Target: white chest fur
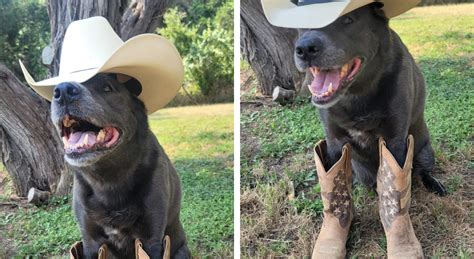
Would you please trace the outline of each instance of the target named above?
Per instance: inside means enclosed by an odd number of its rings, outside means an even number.
[[[364,147],[364,148],[371,144],[371,141],[372,139],[371,135],[363,131],[353,130],[351,129],[347,131],[353,140],[354,141],[362,147]]]

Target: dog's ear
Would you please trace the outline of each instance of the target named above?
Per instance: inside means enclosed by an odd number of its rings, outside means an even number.
[[[131,78],[131,79],[124,83],[126,87],[133,95],[138,96],[140,95],[142,91],[142,87],[140,82],[136,79],[135,78]]]
[[[140,82],[136,79],[127,75],[121,74],[116,74],[116,77],[117,81],[125,86],[129,92],[136,96],[138,96],[141,94],[142,90],[142,88]]]
[[[381,9],[383,8],[383,4],[379,2],[374,2],[376,3],[372,3],[371,5],[373,12],[374,15],[381,20],[388,22],[388,18],[386,17],[385,12]]]

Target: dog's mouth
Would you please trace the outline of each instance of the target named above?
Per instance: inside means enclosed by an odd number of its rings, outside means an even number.
[[[308,87],[313,96],[313,100],[318,103],[323,104],[328,102],[335,98],[337,94],[349,84],[359,72],[361,68],[362,62],[362,58],[357,57],[340,67],[327,68],[315,67],[310,67],[309,69],[312,74],[314,78],[312,82]]]
[[[111,149],[116,146],[120,139],[121,134],[119,129],[111,126],[105,127],[100,127],[86,120],[66,115],[59,124],[65,151],[67,155],[77,156],[87,153]]]

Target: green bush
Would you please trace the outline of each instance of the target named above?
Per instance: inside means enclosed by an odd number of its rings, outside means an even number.
[[[233,85],[233,3],[230,1],[212,1],[208,3],[201,1],[194,1],[189,10],[196,10],[196,12],[188,11],[193,15],[188,15],[176,7],[168,10],[164,16],[165,27],[159,30],[160,34],[171,40],[176,46],[182,55],[185,66],[186,74],[186,84],[192,88],[196,85],[202,95],[209,96],[217,95],[226,90],[232,89]],[[196,13],[202,13],[211,16],[203,17],[197,16]],[[216,4],[220,4],[216,8]]]
[[[21,75],[21,71],[18,62],[20,58],[30,70],[33,75],[38,78],[45,78],[47,74],[47,69],[41,63],[40,59],[42,50],[48,43],[50,36],[49,21],[46,4],[39,1],[30,0],[26,1],[0,0],[0,62],[3,62],[8,67],[14,71],[17,75]]]

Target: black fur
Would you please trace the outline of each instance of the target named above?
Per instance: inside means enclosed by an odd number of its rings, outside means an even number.
[[[421,175],[423,182],[428,189],[442,195],[447,194],[444,186],[430,175],[434,165],[434,153],[430,143],[430,136],[423,116],[425,99],[425,85],[423,77],[413,58],[396,33],[389,28],[388,20],[378,4],[373,4],[358,9],[341,17],[331,24],[323,28],[317,29],[300,30],[296,47],[312,45],[317,51],[316,55],[309,57],[295,54],[295,63],[300,70],[305,71],[311,66],[324,67],[341,66],[355,57],[361,57],[363,62],[360,72],[341,92],[337,101],[329,105],[319,107],[319,114],[324,126],[328,148],[328,168],[340,158],[342,147],[346,142],[353,146],[352,163],[356,180],[370,187],[375,187],[377,170],[379,165],[378,146],[378,138],[383,137],[387,142],[387,146],[399,164],[403,166],[406,154],[406,140],[408,135],[413,134],[415,141],[414,164],[414,175]]]
[[[141,90],[137,80],[132,80],[124,84],[119,83],[113,74],[100,74],[82,84],[74,83],[64,83],[74,85],[79,93],[76,97],[65,100],[52,100],[52,120],[58,126],[66,114],[91,121],[97,125],[118,127],[121,131],[121,141],[114,149],[104,152],[95,152],[78,157],[65,156],[74,172],[73,208],[81,230],[85,258],[96,258],[99,247],[104,243],[108,246],[111,258],[134,258],[134,240],[139,239],[143,244],[145,250],[151,258],[162,258],[164,234],[171,237],[171,253],[173,258],[190,258],[190,252],[187,247],[185,235],[179,219],[181,193],[179,179],[169,159],[148,126],[146,107],[135,95]]]

